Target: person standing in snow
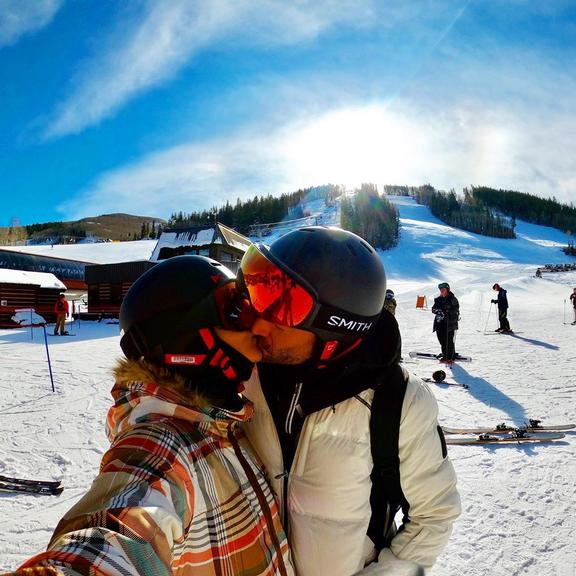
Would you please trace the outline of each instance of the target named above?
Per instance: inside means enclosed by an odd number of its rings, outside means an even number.
[[[236,293],[233,274],[218,262],[199,256],[179,256],[158,264],[139,278],[126,295],[120,311],[121,347],[125,356],[115,367],[114,404],[107,416],[107,432],[112,445],[101,461],[100,472],[87,493],[60,521],[45,552],[27,561],[13,574],[20,576],[109,576],[229,575],[293,576],[286,536],[280,522],[278,509],[264,471],[240,425],[253,415],[253,405],[239,393],[262,354],[247,328],[253,320],[249,304]]]
[[[573,292],[570,296],[570,299],[572,303],[574,314],[574,320],[571,324],[576,325],[576,286],[574,289],[573,287]]]
[[[512,332],[507,316],[508,306],[509,308],[507,297],[507,291],[501,287],[498,283],[495,283],[492,288],[498,293],[497,299],[492,299],[491,303],[498,305],[499,323],[499,327],[496,332],[508,333]]]
[[[54,329],[54,335],[58,335],[58,331],[61,335],[65,335],[67,332],[65,328],[65,324],[66,320],[69,310],[69,305],[64,293],[60,293],[54,307],[54,312],[56,315],[56,319]]]
[[[435,316],[433,326],[433,330],[436,334],[442,350],[440,360],[445,363],[453,363],[456,356],[455,347],[455,333],[458,328],[459,314],[459,303],[456,297],[451,291],[448,283],[442,282],[437,286],[440,292],[439,296],[435,298],[431,311]]]
[[[243,257],[237,279],[237,289],[248,296],[258,315],[252,328],[264,356],[246,385],[246,394],[255,404],[255,417],[245,425],[246,432],[267,468],[289,536],[295,566],[299,576],[351,576],[423,574],[421,566],[432,566],[447,542],[460,509],[455,473],[446,451],[434,396],[425,383],[400,367],[401,339],[395,316],[383,311],[387,279],[380,258],[370,245],[350,231],[314,225],[289,232],[270,245],[251,246]],[[403,511],[402,527],[397,531],[394,520],[398,509]]]
[[[388,311],[394,316],[397,305],[394,292],[390,289],[387,289],[386,291],[384,304],[383,309]]]

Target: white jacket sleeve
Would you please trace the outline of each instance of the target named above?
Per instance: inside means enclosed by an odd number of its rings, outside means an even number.
[[[412,375],[409,379],[402,411],[399,440],[400,477],[402,490],[409,505],[409,520],[392,541],[390,549],[393,554],[401,559],[413,561],[426,567],[431,567],[449,539],[454,521],[460,515],[460,500],[456,487],[456,476],[452,465],[445,453],[445,448],[438,429],[438,405],[430,389],[419,379]]]
[[[359,572],[353,576],[425,576],[425,571],[421,566],[413,562],[399,559],[388,549],[383,549],[378,558],[378,562],[373,562]]]

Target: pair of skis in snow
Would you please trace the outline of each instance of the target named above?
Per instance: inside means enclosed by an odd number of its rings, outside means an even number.
[[[576,428],[576,424],[542,425],[540,420],[530,420],[523,427],[510,426],[504,423],[491,427],[459,428],[442,426],[443,431],[447,435],[445,443],[453,445],[494,444],[501,443],[538,443],[551,442],[566,437],[562,432]]]
[[[429,360],[442,361],[441,355],[437,355],[432,353],[419,352],[415,351],[411,351],[408,355],[412,358],[427,359]],[[455,359],[449,362],[471,362],[472,358],[468,356],[465,356],[458,354],[453,358]]]
[[[6,492],[47,495],[59,495],[64,489],[60,481],[56,481],[36,480],[12,477],[0,475],[0,492]]]
[[[448,380],[445,380],[445,372],[444,377],[441,379],[423,377],[422,380],[429,383],[457,387],[467,390],[469,385]],[[414,359],[419,359],[417,358],[432,360],[441,361],[441,356],[432,353],[416,352],[409,352],[409,356]],[[464,356],[458,354],[453,362],[471,362],[473,358]],[[444,363],[448,366],[451,366],[452,362],[448,363]]]

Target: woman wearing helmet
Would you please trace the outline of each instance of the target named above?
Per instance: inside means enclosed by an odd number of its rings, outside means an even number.
[[[122,574],[138,576],[189,575],[293,575],[286,537],[280,523],[278,510],[262,468],[239,425],[253,415],[253,405],[239,394],[261,354],[249,330],[252,319],[249,305],[236,293],[233,274],[216,261],[198,256],[181,256],[164,261],[142,275],[126,295],[120,312],[121,346],[125,356],[115,368],[114,405],[108,413],[107,432],[112,445],[102,460],[100,472],[88,493],[65,515],[54,532],[47,551],[26,562],[16,574],[39,575]]]

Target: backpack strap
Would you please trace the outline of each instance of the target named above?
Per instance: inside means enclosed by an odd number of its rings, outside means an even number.
[[[401,367],[397,365],[387,371],[386,378],[379,381],[375,388],[371,407],[370,428],[373,469],[371,475],[372,484],[370,502],[372,512],[367,534],[373,542],[379,553],[382,548],[388,547],[395,534],[394,516],[402,506],[406,523],[409,505],[401,489],[399,464],[399,431],[402,407],[407,385],[407,379]]]

